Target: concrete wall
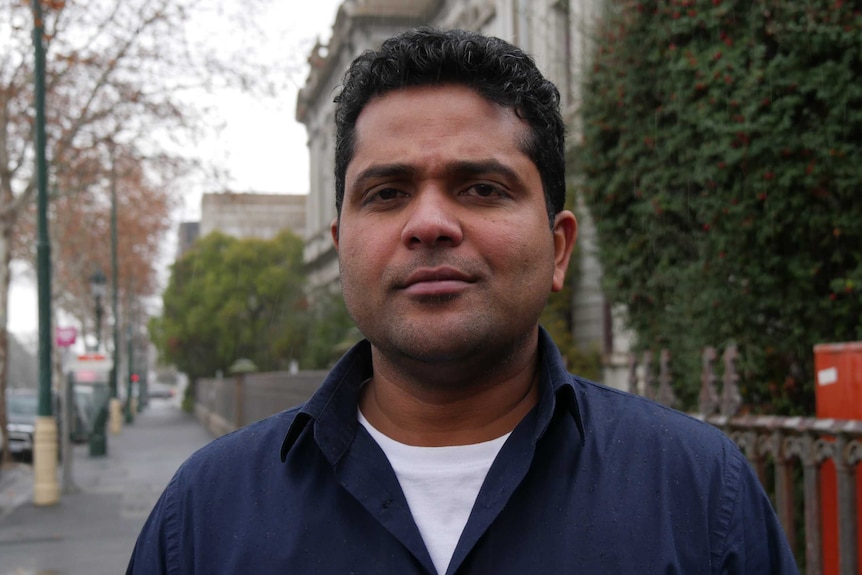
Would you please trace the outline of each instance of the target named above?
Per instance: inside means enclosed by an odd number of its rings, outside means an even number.
[[[239,376],[197,380],[195,412],[198,418],[214,436],[219,436],[279,412],[299,405],[307,400],[319,386],[328,372],[324,370],[316,371],[252,373]]]

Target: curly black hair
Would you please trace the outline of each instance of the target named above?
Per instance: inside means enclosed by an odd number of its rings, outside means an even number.
[[[511,108],[530,125],[530,136],[521,144],[523,152],[532,160],[541,176],[551,226],[556,214],[562,210],[565,202],[565,128],[559,109],[560,96],[557,87],[542,75],[532,58],[515,46],[501,39],[463,30],[443,30],[421,26],[384,41],[379,51],[367,51],[355,59],[344,75],[341,91],[335,98],[336,147],[335,156],[336,208],[340,216],[345,189],[346,170],[354,152],[356,121],[363,108],[374,98],[408,86],[455,84],[466,85],[496,104]]]

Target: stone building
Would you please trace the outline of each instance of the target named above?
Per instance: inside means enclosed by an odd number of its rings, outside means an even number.
[[[505,39],[519,46],[533,56],[543,73],[557,84],[561,93],[563,114],[568,126],[570,146],[580,139],[579,115],[581,76],[579,72],[586,67],[591,48],[591,31],[598,16],[601,0],[345,0],[339,8],[328,44],[316,44],[309,57],[310,73],[298,96],[296,118],[307,127],[310,164],[310,191],[306,208],[307,231],[304,257],[312,289],[333,288],[338,286],[337,258],[330,238],[329,225],[335,216],[334,195],[334,105],[332,101],[344,71],[352,59],[364,50],[376,48],[386,38],[416,25],[470,29]],[[618,387],[625,387],[625,354],[628,349],[628,339],[604,298],[600,289],[601,271],[596,255],[595,232],[584,205],[576,205],[575,210],[580,224],[578,260],[572,263],[578,277],[574,295],[574,339],[580,350],[601,352],[605,365],[604,383]]]
[[[284,229],[288,229],[301,238],[306,234],[306,195],[234,193],[211,193],[202,195],[199,235],[203,237],[216,230],[227,235],[239,238],[250,238],[271,239]]]

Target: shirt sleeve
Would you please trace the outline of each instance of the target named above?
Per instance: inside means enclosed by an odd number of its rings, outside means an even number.
[[[165,575],[182,572],[180,552],[178,541],[177,486],[177,476],[174,476],[158,500],[145,523],[135,543],[125,575]]]
[[[725,575],[799,575],[799,570],[775,511],[770,501],[753,470],[741,452],[734,448],[729,455],[726,488],[723,507],[716,535],[719,558],[715,563],[714,573]]]

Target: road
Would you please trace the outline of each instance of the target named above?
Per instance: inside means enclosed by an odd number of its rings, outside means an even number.
[[[124,426],[121,435],[108,435],[108,455],[96,458],[90,457],[87,445],[75,446],[72,470],[75,492],[62,495],[59,505],[38,508],[32,504],[32,469],[22,464],[13,469],[6,469],[0,477],[0,575],[115,575],[124,572],[138,532],[165,485],[184,459],[211,440],[212,436],[189,414],[182,412],[174,401],[153,399],[146,410],[137,415],[133,424]]]

